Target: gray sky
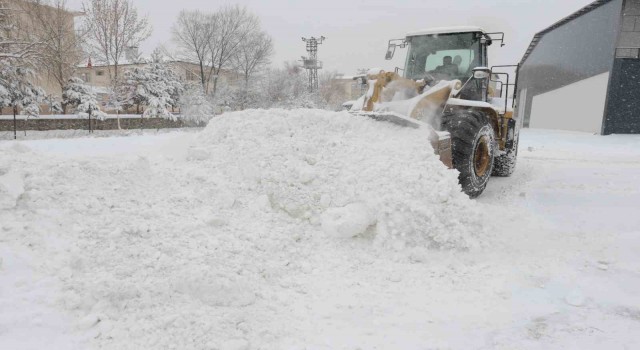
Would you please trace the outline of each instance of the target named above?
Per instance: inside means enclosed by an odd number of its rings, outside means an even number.
[[[243,0],[233,1],[187,0],[172,1],[164,0],[133,0],[140,13],[147,15],[154,28],[153,36],[142,47],[146,54],[162,43],[171,48],[171,28],[179,11],[183,9],[199,9],[205,11],[214,11],[223,4],[232,3],[244,4],[261,18],[263,27],[274,39],[276,52],[272,63],[279,65],[284,61],[296,60],[306,53],[301,37],[324,35],[327,39],[319,50],[319,59],[324,62],[325,69],[353,75],[358,68],[380,67],[388,69],[403,65],[404,50],[397,51],[395,60],[391,62],[383,60],[388,39],[401,38],[408,32],[432,27],[462,25],[474,25],[483,27],[488,31],[505,31],[507,47],[492,46],[491,65],[518,63],[534,34],[584,6],[592,2],[592,0],[437,0],[320,0],[313,1],[301,0]],[[69,0],[70,7],[78,9],[83,0]]]

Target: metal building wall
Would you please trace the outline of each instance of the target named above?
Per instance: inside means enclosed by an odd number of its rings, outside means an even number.
[[[608,99],[604,125],[603,134],[619,133],[617,134],[640,133],[640,0],[625,0],[623,5],[621,29],[617,43],[615,58],[610,81]]]
[[[519,73],[518,90],[519,118],[524,120],[525,127],[529,126],[533,99],[537,96],[607,72],[612,70],[623,0],[613,0],[611,1],[600,1],[601,5],[575,18],[571,19],[542,35],[539,42],[522,63]],[[575,118],[575,123],[580,123],[580,115],[559,115],[558,118]]]

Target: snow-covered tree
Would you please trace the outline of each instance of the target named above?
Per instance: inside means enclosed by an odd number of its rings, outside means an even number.
[[[161,117],[167,119],[175,120],[175,116],[170,111],[171,108],[177,105],[179,97],[176,84],[172,78],[176,75],[162,63],[153,63],[146,67],[146,71],[148,80],[142,85],[143,93],[146,97],[146,108],[143,114],[146,117]]]
[[[149,79],[146,73],[146,71],[142,68],[135,67],[124,72],[124,84],[122,87],[122,92],[124,97],[122,100],[125,108],[133,106],[136,106],[136,113],[139,114],[141,105],[145,105],[147,101],[146,90],[142,87]]]
[[[92,118],[103,120],[106,118],[106,114],[100,110],[99,105],[96,99],[96,95],[90,86],[80,79],[76,77],[72,77],[66,84],[62,95],[63,103],[69,107],[74,107],[75,112],[82,118],[88,118],[90,123]],[[91,123],[89,129],[91,131]]]
[[[0,61],[0,107],[5,107],[10,106],[11,102],[11,98],[10,89],[11,88],[10,81],[8,75],[12,68],[7,60],[3,61]]]
[[[9,59],[5,60],[0,60],[0,108],[7,107],[11,107],[13,111],[14,121],[18,112],[31,116],[37,116],[39,113],[39,105],[42,101],[45,95],[42,89],[32,84],[31,79],[34,73],[28,68],[12,65],[15,60]],[[14,126],[14,139],[16,131]]]
[[[34,76],[32,68],[36,66],[39,56],[40,43],[28,35],[27,31],[22,30],[21,24],[16,15],[18,8],[12,8],[16,3],[0,2],[0,107],[12,107],[15,122],[16,113],[20,112],[29,115],[37,115],[39,111],[39,105],[44,97],[44,91],[31,83]],[[16,131],[14,126],[14,138]]]
[[[56,95],[52,94],[47,94],[49,95],[46,95],[43,101],[45,104],[49,106],[49,110],[51,114],[62,114],[64,111],[62,107],[61,100]]]
[[[22,107],[21,114],[30,117],[38,117],[40,112],[40,105],[44,100],[45,96],[45,92],[40,88],[29,84],[29,85],[25,87],[25,93],[20,102]]]
[[[63,90],[68,81],[74,74],[83,57],[81,46],[85,33],[83,29],[77,28],[67,6],[67,0],[25,0],[16,2],[20,10],[29,14],[31,21],[23,21],[22,25],[32,38],[40,43],[39,51],[40,55],[38,70],[40,74],[47,74],[50,81],[55,83]]]
[[[110,110],[115,110],[118,116],[117,119],[118,129],[121,129],[120,125],[120,121],[119,114],[129,109],[135,105],[130,99],[130,87],[126,84],[120,84],[109,91],[108,98],[106,105]]]
[[[13,66],[7,60],[0,62],[0,107],[12,107],[16,109],[21,109],[32,104],[39,104],[44,98],[44,93],[42,89],[32,84],[31,80],[33,73],[30,69],[26,68]]]
[[[183,85],[179,78],[171,68],[162,61],[148,63],[144,68],[134,68],[125,72],[126,84],[125,88],[128,90],[128,100],[137,106],[146,106],[143,116],[148,117],[160,117],[170,119],[175,119],[170,109],[180,106],[180,97],[184,91]]]
[[[65,106],[75,108],[82,102],[82,97],[91,93],[91,87],[87,85],[84,81],[77,77],[73,77],[68,80],[63,89],[62,96],[62,104]]]
[[[93,92],[89,92],[88,94],[85,94],[80,97],[81,102],[77,105],[76,110],[79,116],[83,118],[87,118],[91,119],[92,117],[96,119],[102,120],[106,119],[107,115],[99,109],[99,105]]]
[[[87,118],[89,123],[89,132],[93,132],[92,127],[92,119],[104,120],[108,116],[100,110],[98,102],[97,102],[95,93],[92,91],[88,91],[88,93],[80,95],[80,103],[76,107],[76,111],[80,118]]]
[[[151,58],[153,63],[148,67],[149,73],[166,86],[166,89],[170,97],[169,102],[172,108],[177,108],[180,104],[180,98],[185,90],[185,86],[178,75],[175,72],[166,62],[164,54],[162,49],[158,48],[153,51]]]
[[[38,117],[40,112],[40,108],[36,102],[30,102],[30,103],[24,106],[19,114],[29,117]]]
[[[168,95],[160,93],[160,95],[150,95],[148,99],[147,106],[143,114],[143,117],[152,117],[168,119],[172,120],[176,120],[176,118],[169,110],[170,105],[169,102],[170,98]]]
[[[205,95],[203,88],[200,84],[195,84],[187,87],[184,94],[182,95],[180,107],[181,113],[184,120],[200,123],[207,122],[215,115],[216,107],[209,96]]]

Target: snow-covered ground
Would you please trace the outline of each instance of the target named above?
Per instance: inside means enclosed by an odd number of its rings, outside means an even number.
[[[470,202],[455,189],[455,174],[445,169],[430,152],[419,131],[400,129],[367,120],[354,120],[346,114],[305,111],[249,112],[217,119],[203,132],[104,138],[84,138],[0,142],[0,349],[609,349],[637,349],[640,345],[640,185],[640,136],[597,136],[579,133],[532,130],[522,131],[518,169],[512,178],[493,178],[483,197]]]
[[[25,130],[18,130],[16,134],[17,140],[21,141],[28,140],[56,139],[79,138],[106,138],[132,136],[145,136],[179,132],[198,132],[203,128],[164,128],[162,129],[146,129],[142,130],[138,129],[108,130],[95,130],[91,133],[87,130],[56,130],[40,131],[28,130],[25,135]],[[10,140],[14,140],[14,131],[0,131],[0,141]],[[115,142],[119,143],[119,139]]]

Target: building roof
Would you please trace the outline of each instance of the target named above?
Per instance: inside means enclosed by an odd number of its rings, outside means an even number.
[[[564,18],[547,28],[535,34],[520,63],[521,65],[525,62],[532,52],[536,47],[544,35],[562,26],[567,23],[608,3],[614,0],[597,0],[574,13]]]
[[[458,33],[481,32],[486,32],[482,28],[473,26],[459,26],[455,27],[445,27],[431,28],[423,30],[407,33],[406,37],[418,36],[423,35],[446,34]]]

